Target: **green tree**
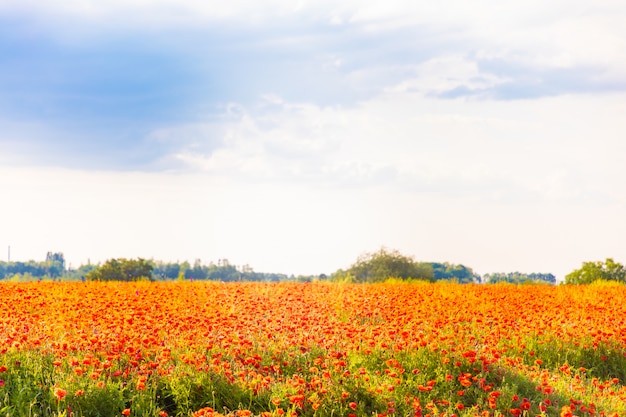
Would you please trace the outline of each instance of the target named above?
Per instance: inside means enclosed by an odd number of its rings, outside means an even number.
[[[497,273],[485,274],[483,278],[486,283],[491,284],[506,282],[506,283],[519,284],[546,283],[555,284],[556,282],[556,277],[550,273],[532,273],[528,274],[519,272],[510,272],[508,273]]]
[[[119,259],[113,259],[109,260],[102,265],[91,271],[86,274],[86,279],[92,281],[130,281],[151,280],[153,267],[151,263],[141,258],[135,259],[129,259],[121,258]]]
[[[565,276],[565,284],[588,284],[598,280],[602,280],[622,282],[622,283],[626,282],[626,268],[621,264],[616,262],[611,258],[607,258],[605,262],[600,261],[592,262],[583,262],[582,267],[572,272]]]
[[[429,263],[417,263],[410,257],[403,255],[396,250],[389,251],[382,247],[379,251],[372,253],[366,253],[360,256],[355,263],[346,271],[349,275],[353,276],[356,282],[378,282],[383,281],[389,278],[414,279],[421,279],[430,281],[434,280],[433,268]]]
[[[217,265],[211,263],[208,268],[207,273],[205,277],[211,280],[217,280],[226,282],[239,281],[242,279],[242,274],[238,271],[236,267],[229,262],[228,259],[219,259]]]
[[[428,263],[432,266],[434,275],[434,280],[438,281],[441,280],[453,280],[462,283],[471,283],[480,281],[480,277],[474,273],[472,269],[463,265],[459,265],[451,264],[446,262],[440,263],[432,262],[434,263]]]
[[[188,278],[199,279],[206,279],[208,274],[208,268],[202,265],[200,258],[195,260],[193,268],[192,268],[187,271],[188,275]]]
[[[98,266],[88,263],[89,264],[84,264],[79,266],[77,269],[72,272],[73,277],[76,279],[86,279],[88,273],[98,268]]]
[[[58,253],[48,252],[46,256],[45,267],[47,271],[47,275],[54,278],[59,277],[65,272],[65,261],[63,253]]]

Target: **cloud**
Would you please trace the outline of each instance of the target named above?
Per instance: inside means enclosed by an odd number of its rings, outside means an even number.
[[[387,91],[391,93],[406,92],[417,92],[427,95],[445,98],[453,98],[466,95],[479,95],[491,90],[504,83],[508,83],[510,79],[497,76],[491,73],[480,70],[478,63],[462,56],[439,56],[417,65],[411,78],[404,80],[398,84],[388,88]]]
[[[374,145],[351,140],[351,135],[363,136],[396,134],[410,142],[409,128],[424,136],[448,132],[430,122],[408,126],[417,116],[397,109],[407,120],[399,118],[386,107],[390,100],[404,101],[412,109],[415,103],[456,108],[455,100],[492,101],[531,100],[579,94],[589,95],[608,94],[626,89],[626,60],[623,53],[626,34],[620,22],[626,11],[619,3],[553,2],[549,6],[537,1],[502,4],[491,0],[472,4],[452,0],[434,4],[400,1],[296,2],[273,1],[261,4],[239,1],[225,3],[163,0],[156,2],[75,0],[53,6],[24,2],[0,1],[0,44],[5,52],[0,59],[0,109],[6,119],[0,123],[34,151],[20,157],[52,165],[135,170],[170,169],[190,164],[207,169],[221,167],[273,176],[362,178],[391,178],[413,168],[395,165],[395,160],[383,158]],[[223,110],[234,102],[246,115],[234,116]],[[360,152],[377,154],[367,165],[355,156]],[[272,94],[283,103],[270,103]],[[443,111],[429,112],[443,118]],[[398,140],[396,146],[409,146]],[[247,163],[239,157],[248,154]]]
[[[195,141],[172,151],[170,157],[177,169],[203,172],[220,178],[234,178],[245,183],[297,184],[344,189],[384,186],[397,191],[445,196],[452,199],[482,201],[505,205],[545,203],[600,204],[624,204],[622,186],[617,179],[626,174],[617,155],[626,150],[618,134],[623,123],[618,110],[622,95],[593,98],[573,96],[501,102],[471,99],[443,100],[416,92],[394,91],[350,107],[334,106],[321,107],[311,103],[293,103],[276,96],[269,96],[255,106],[232,105],[217,125],[172,126],[168,132],[173,137],[197,137]]]

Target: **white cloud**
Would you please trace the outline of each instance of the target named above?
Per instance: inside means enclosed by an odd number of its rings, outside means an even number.
[[[464,90],[464,95],[481,92],[511,80],[480,71],[476,62],[470,60],[465,57],[456,55],[457,56],[439,56],[416,66],[414,77],[403,81],[396,85],[386,88],[387,92],[418,92],[424,94],[440,95],[460,88]]]
[[[195,142],[195,148],[182,149],[174,156],[192,169],[223,177],[236,177],[243,181],[282,183],[309,183],[341,187],[383,184],[398,190],[410,190],[463,197],[468,195],[503,202],[529,201],[590,202],[602,196],[601,201],[624,202],[623,187],[619,179],[625,172],[618,158],[626,149],[620,137],[624,125],[619,109],[624,95],[590,97],[576,96],[505,102],[470,99],[443,100],[426,97],[420,93],[400,91],[382,95],[349,108],[338,106],[321,107],[313,104],[291,103],[272,95],[256,107],[240,107],[237,116],[230,115],[219,131],[221,145],[204,153],[201,141]],[[184,137],[189,125],[171,129],[175,136]],[[215,129],[207,128],[214,135]]]

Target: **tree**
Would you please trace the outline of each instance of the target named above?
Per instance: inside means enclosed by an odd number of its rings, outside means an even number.
[[[426,263],[417,263],[410,257],[403,255],[396,250],[389,251],[382,247],[379,251],[372,253],[365,253],[358,258],[356,263],[351,266],[346,272],[354,277],[356,282],[376,282],[383,281],[389,278],[396,278],[407,279],[411,278],[432,281],[434,280],[433,270],[431,265]]]
[[[151,280],[153,265],[142,258],[128,260],[128,259],[121,258],[108,260],[105,264],[93,270],[86,274],[86,279],[93,281],[130,281]]]
[[[65,261],[63,253],[59,253],[47,252],[45,264],[48,275],[54,278],[59,277],[65,272]]]
[[[186,276],[187,278],[200,279],[206,279],[208,274],[207,269],[208,271],[208,268],[203,266],[200,259],[196,259],[192,268],[187,270]]]
[[[506,282],[506,283],[519,284],[545,283],[554,284],[556,283],[556,277],[550,273],[532,273],[528,274],[519,272],[510,272],[508,273],[497,273],[485,274],[483,277],[486,283],[491,284]]]
[[[611,258],[607,258],[605,262],[600,261],[592,262],[583,262],[582,267],[565,276],[565,284],[588,284],[598,280],[616,281],[622,283],[626,282],[626,268],[621,264],[616,262]]]
[[[434,280],[438,281],[441,280],[453,280],[462,283],[472,283],[480,280],[480,277],[474,273],[472,269],[463,265],[459,265],[451,264],[446,262],[442,263],[436,263],[429,263],[432,266],[434,275]]]
[[[208,268],[206,275],[206,278],[213,280],[217,280],[227,282],[236,281],[240,281],[242,277],[240,273],[235,266],[229,263],[228,259],[219,259],[217,265],[212,263]]]

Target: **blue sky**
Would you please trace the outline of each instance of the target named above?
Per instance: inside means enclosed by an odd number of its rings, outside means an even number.
[[[111,1],[76,0],[48,6],[32,1],[0,0],[0,182],[6,198],[0,205],[0,245],[12,245],[13,258],[40,259],[49,250],[62,251],[74,265],[121,256],[209,262],[224,257],[257,269],[291,273],[327,273],[350,265],[359,254],[387,245],[422,260],[464,263],[482,274],[496,271],[551,272],[561,276],[588,261],[611,257],[626,263],[623,244],[626,170],[623,164],[626,99],[626,8],[619,1],[579,2],[461,2],[363,1],[269,2]]]

